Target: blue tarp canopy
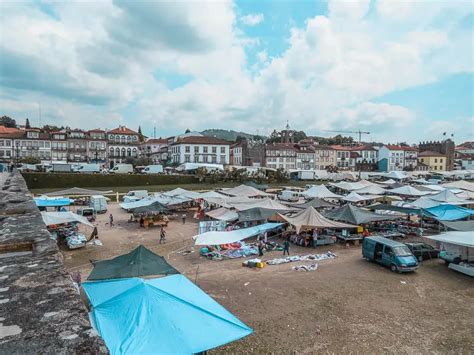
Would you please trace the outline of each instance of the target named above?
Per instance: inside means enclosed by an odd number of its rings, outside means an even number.
[[[190,354],[205,351],[231,342],[251,334],[252,330],[210,297],[203,291],[182,275],[174,275],[163,278],[146,280],[137,278],[132,278],[99,282],[86,282],[82,284],[92,306],[91,318],[95,327],[105,342],[111,354]]]
[[[423,210],[423,214],[429,217],[434,218],[441,221],[451,221],[458,220],[474,215],[474,210],[472,209],[465,208],[454,205],[444,204],[446,205],[441,205]]]
[[[34,198],[37,207],[57,207],[66,206],[70,205],[72,201],[68,198],[51,199],[39,198]]]

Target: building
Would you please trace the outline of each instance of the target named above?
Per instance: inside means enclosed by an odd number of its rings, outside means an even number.
[[[337,166],[337,150],[330,146],[326,145],[315,145],[314,148],[315,152],[314,159],[315,170],[328,170],[333,168]]]
[[[458,153],[470,154],[474,154],[474,141],[468,141],[470,142],[465,142],[460,145],[455,147],[455,152]]]
[[[403,146],[404,150],[404,170],[408,171],[412,171],[417,170],[418,160],[418,149],[413,147]]]
[[[198,136],[188,136],[184,137],[178,138],[169,146],[168,150],[171,160],[174,164],[193,163],[210,163],[228,165],[230,161],[230,147],[231,143],[214,137]]]
[[[447,165],[447,157],[437,152],[427,151],[423,151],[418,154],[418,159],[421,164],[428,166],[429,170],[432,171],[446,171]]]
[[[12,133],[0,133],[0,162],[8,163],[13,161],[14,154],[13,144],[14,140],[12,136],[11,138]]]
[[[336,152],[336,166],[338,170],[349,170],[354,168],[354,166],[351,166],[351,158],[350,160],[351,149],[349,146],[335,145],[331,145],[332,149]]]
[[[297,149],[294,143],[273,143],[265,145],[265,166],[269,168],[279,169],[283,169],[287,171],[296,169],[296,163]]]
[[[107,163],[107,155],[108,149],[106,131],[99,129],[95,129],[87,131],[87,161],[93,163]]]
[[[124,126],[120,126],[112,130],[106,132],[108,150],[109,166],[112,167],[116,164],[121,163],[125,163],[129,159],[137,158],[139,155],[140,142],[138,133]]]
[[[48,133],[36,128],[17,131],[17,133],[13,133],[11,137],[14,137],[14,155],[17,160],[25,158],[36,158],[44,162],[49,162],[51,159],[51,141]]]
[[[427,142],[423,142],[419,144],[419,153],[426,151],[438,153],[446,157],[446,170],[449,171],[454,170],[454,158],[455,146],[454,142],[450,139],[445,139],[447,140],[439,141]]]
[[[374,146],[368,145],[363,145],[361,146],[351,147],[350,156],[350,161],[349,166],[354,167],[355,171],[376,171],[378,168],[377,161],[378,163],[378,150],[373,147]]]
[[[168,139],[158,138],[160,139],[149,139],[144,142],[140,143],[140,155],[148,158],[155,164],[161,164],[167,161],[167,157],[168,143]],[[164,156],[163,153],[167,153]]]
[[[67,135],[66,131],[54,131],[50,133],[51,139],[51,158],[52,162],[57,162],[68,163],[68,148]]]
[[[474,170],[474,153],[464,153],[457,151],[455,153],[455,168],[459,170]]]
[[[315,149],[313,145],[304,143],[302,144],[296,144],[296,169],[307,170],[315,170]]]
[[[249,147],[248,142],[246,138],[240,138],[235,142],[235,143],[231,145],[230,150],[230,164],[238,166],[252,166],[252,160],[249,154]]]
[[[404,147],[397,145],[384,145],[379,149],[378,154],[378,160],[379,158],[378,164],[379,170],[387,172],[392,171],[399,171],[404,170],[405,164],[405,154]]]
[[[78,129],[75,129],[67,131],[67,142],[68,148],[67,153],[69,162],[88,162],[88,153],[87,155],[88,144],[86,135],[85,131]]]

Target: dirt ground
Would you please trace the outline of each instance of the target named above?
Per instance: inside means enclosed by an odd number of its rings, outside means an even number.
[[[474,353],[474,279],[448,269],[441,260],[424,261],[417,272],[410,274],[394,274],[387,268],[362,260],[360,247],[327,246],[310,249],[291,245],[290,253],[294,255],[332,251],[339,256],[333,260],[320,261],[318,270],[311,272],[299,272],[291,270],[295,263],[266,267],[262,269],[250,269],[241,266],[243,259],[212,261],[200,257],[197,247],[193,253],[183,256],[175,251],[192,249],[191,237],[197,233],[197,223],[189,212],[185,226],[179,220],[171,221],[167,229],[167,244],[159,245],[159,229],[144,230],[135,223],[128,223],[129,214],[119,209],[117,203],[108,206],[115,219],[115,227],[108,226],[108,214],[99,216],[97,221],[100,239],[104,245],[63,252],[68,271],[80,271],[84,281],[92,270],[89,259],[106,259],[126,253],[141,244],[166,257],[171,264],[255,331],[251,336],[212,351],[212,353],[283,353],[410,353]],[[265,255],[264,259],[279,257],[282,253],[275,251]]]

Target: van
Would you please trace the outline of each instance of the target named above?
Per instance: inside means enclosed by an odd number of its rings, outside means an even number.
[[[91,195],[89,207],[93,208],[97,213],[106,213],[107,211],[107,200],[104,196],[100,195],[93,195],[92,197]]]
[[[145,167],[142,172],[145,174],[154,174],[163,173],[163,166],[161,165],[149,165]]]
[[[123,201],[127,203],[130,202],[134,202],[142,199],[148,197],[148,191],[146,190],[132,190],[134,191],[130,191],[124,196]]]
[[[299,200],[299,193],[295,191],[287,190],[282,190],[278,196],[279,199],[283,201],[294,202],[298,202]]]
[[[410,272],[418,269],[418,261],[406,245],[383,237],[374,236],[372,237],[365,237],[363,241],[362,250],[362,255],[366,260],[375,262],[390,267],[391,271],[396,272]]]
[[[113,167],[113,168],[109,170],[109,173],[120,173],[125,174],[129,173],[129,174],[134,172],[132,164],[118,164]]]
[[[101,171],[101,169],[100,164],[85,164],[76,168],[75,172],[80,173],[100,173]]]

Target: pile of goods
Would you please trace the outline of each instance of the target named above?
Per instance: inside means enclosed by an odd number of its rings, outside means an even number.
[[[247,244],[243,241],[216,246],[210,246],[204,247],[200,249],[200,255],[212,260],[221,260],[224,258],[232,259],[254,255],[258,255],[258,250],[255,246]]]
[[[242,266],[246,267],[255,268],[262,268],[266,266],[266,263],[261,260],[262,259],[256,258],[254,259],[247,260],[242,263]]]
[[[329,251],[328,252],[321,254],[311,254],[300,256],[290,256],[283,258],[279,258],[268,260],[266,263],[269,265],[276,265],[293,262],[300,261],[316,261],[332,259],[336,258],[336,254],[333,253]]]
[[[87,239],[83,233],[79,233],[75,234],[72,234],[66,237],[66,243],[69,249],[74,249],[81,248],[86,246]]]
[[[315,264],[305,265],[300,265],[292,267],[292,270],[297,271],[306,271],[304,272],[310,271],[314,271],[318,269],[318,265],[316,262]]]

